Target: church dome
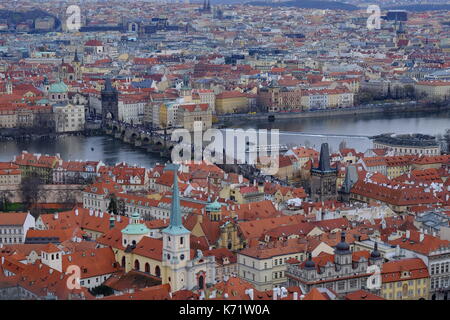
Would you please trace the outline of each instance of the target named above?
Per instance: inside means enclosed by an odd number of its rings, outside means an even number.
[[[345,232],[342,232],[341,235],[341,242],[337,244],[336,249],[336,253],[339,254],[345,254],[350,253],[350,247],[348,243],[346,243],[345,238]]]
[[[138,213],[133,213],[131,216],[131,223],[127,225],[127,227],[121,231],[123,234],[132,235],[141,235],[148,234],[150,231],[145,224],[143,224],[139,222],[140,216]]]
[[[381,253],[378,250],[378,244],[375,242],[374,250],[371,253],[370,257],[374,259],[376,259],[381,257]]]
[[[206,211],[209,212],[220,212],[222,206],[217,200],[213,202],[206,205]]]
[[[308,259],[305,263],[304,268],[309,270],[314,269],[315,269],[315,264],[313,260],[312,261],[312,257],[311,253],[309,253],[308,258]]]
[[[68,88],[66,84],[63,82],[58,82],[60,83],[55,83],[51,85],[49,89],[49,93],[66,93],[68,92]]]

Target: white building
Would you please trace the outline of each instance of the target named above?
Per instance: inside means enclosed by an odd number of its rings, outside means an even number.
[[[4,213],[0,215],[0,244],[17,244],[24,243],[26,235],[28,230],[35,227],[35,220],[33,216],[29,213]]]
[[[55,121],[56,132],[60,133],[69,132],[83,131],[85,124],[85,107],[82,105],[74,105],[66,103],[62,103],[53,105],[53,109]]]

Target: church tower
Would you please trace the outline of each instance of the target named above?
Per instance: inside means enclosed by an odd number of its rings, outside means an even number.
[[[173,185],[173,193],[172,197],[170,221],[169,226],[162,231],[163,239],[163,267],[165,271],[163,274],[163,283],[169,283],[173,292],[184,289],[188,286],[187,281],[187,264],[190,259],[190,231],[185,228],[182,223],[182,216],[179,196],[178,179],[177,173],[178,171],[178,165],[174,164],[171,164],[166,167],[166,170],[173,171],[174,176]]]
[[[190,102],[191,100],[192,94],[192,90],[190,86],[190,82],[189,77],[188,75],[184,75],[183,78],[183,83],[181,88],[180,89],[180,96],[184,98],[184,102]]]
[[[311,168],[311,197],[313,201],[320,202],[318,201],[337,200],[337,190],[336,186],[337,176],[337,171],[335,168],[331,168],[330,161],[329,148],[328,143],[323,143],[321,146],[319,164],[317,168]]]
[[[13,94],[13,84],[10,78],[9,78],[6,83],[6,94],[11,95]]]
[[[350,251],[350,247],[348,243],[346,241],[346,236],[345,232],[341,232],[341,242],[336,245],[335,250],[335,261],[334,261],[338,270],[343,267],[346,266],[351,266],[352,264],[352,252]]]
[[[82,80],[81,62],[78,56],[78,50],[76,49],[74,58],[72,64],[72,66],[74,70],[75,76],[75,80],[80,81],[78,80]]]

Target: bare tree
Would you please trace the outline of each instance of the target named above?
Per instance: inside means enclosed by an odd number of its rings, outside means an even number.
[[[23,177],[20,185],[20,192],[22,197],[22,201],[30,211],[33,216],[36,217],[39,215],[39,211],[36,205],[41,199],[45,194],[45,190],[43,189],[44,179],[36,173],[33,173],[28,176]]]
[[[57,199],[59,203],[65,204],[69,207],[72,208],[76,205],[77,201],[75,194],[73,190],[69,190],[65,189],[66,190],[58,190],[58,192]]]
[[[347,148],[347,145],[346,140],[342,140],[339,145],[339,151],[341,151],[346,148]]]
[[[13,196],[13,194],[11,190],[0,190],[0,211],[7,211],[8,209],[8,205],[10,204],[10,200]]]

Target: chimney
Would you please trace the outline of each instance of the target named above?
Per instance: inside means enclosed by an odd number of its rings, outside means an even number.
[[[288,292],[286,288],[285,287],[281,287],[281,288],[280,292],[281,290],[280,298],[286,298],[288,296]]]
[[[406,230],[406,239],[409,239],[410,237],[410,230]]]
[[[79,214],[78,209],[75,209],[75,216],[78,216]]]
[[[280,294],[280,289],[276,287],[277,288],[273,288],[273,300],[277,300],[278,298],[279,292]]]
[[[5,258],[3,255],[1,258],[1,264],[4,264],[4,260]]]
[[[89,216],[92,216],[93,214],[93,210],[91,207],[89,210]]]
[[[51,267],[49,270],[49,274],[52,274],[53,273],[53,269]]]
[[[293,295],[293,300],[298,300],[298,292],[294,292]]]
[[[419,241],[422,242],[423,242],[425,237],[423,236],[426,236],[422,233],[420,233],[419,237]]]
[[[254,291],[251,287],[250,289],[245,290],[245,292],[250,298],[250,300],[254,300]]]
[[[54,216],[54,220],[57,220],[59,216],[58,213],[59,212],[55,212]]]

